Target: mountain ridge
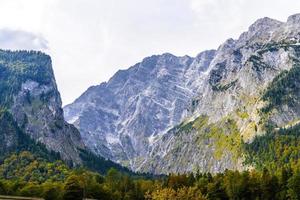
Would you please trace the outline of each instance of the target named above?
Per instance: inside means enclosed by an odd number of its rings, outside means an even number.
[[[204,139],[199,140],[197,135],[210,134],[216,138],[215,134],[203,130],[203,127],[216,129],[222,137],[231,134],[227,131],[236,130],[243,141],[250,142],[257,135],[265,133],[266,116],[259,112],[265,103],[260,96],[275,77],[285,70],[289,70],[297,63],[298,51],[298,46],[300,39],[298,19],[300,15],[296,14],[288,18],[287,22],[282,22],[268,18],[262,18],[253,23],[246,32],[242,33],[238,39],[228,39],[216,50],[202,52],[194,58],[188,56],[178,57],[168,53],[149,57],[126,70],[118,72],[106,83],[93,87],[93,91],[87,91],[72,104],[64,107],[65,117],[79,129],[87,146],[94,152],[136,170],[157,173],[178,173],[196,170],[218,172],[227,169],[237,169],[242,167],[242,156],[233,163],[231,159],[232,152],[224,147],[224,156],[217,159],[213,157],[218,139],[209,138],[208,147]],[[202,116],[208,117],[203,126],[186,132],[188,138],[182,138],[169,130],[180,124],[185,124],[189,122],[200,123],[197,119]],[[279,114],[275,123],[279,122],[283,116]],[[182,165],[178,166],[178,159],[182,159]],[[200,157],[199,162],[195,160],[195,156]],[[217,123],[224,124],[224,127],[219,127]],[[186,150],[183,141],[188,145]],[[199,141],[200,146],[194,141]],[[208,155],[203,157],[202,153]]]

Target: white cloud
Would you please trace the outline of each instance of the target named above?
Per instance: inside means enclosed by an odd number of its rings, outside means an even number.
[[[193,56],[203,50],[215,48],[229,37],[236,37],[258,18],[267,16],[281,20],[285,20],[290,15],[300,11],[300,1],[295,0],[184,0],[71,0],[0,0],[0,28],[9,28],[13,30],[22,30],[35,33],[38,37],[42,35],[48,40],[49,52],[52,56],[56,77],[63,99],[64,104],[69,103],[77,97],[89,86],[107,80],[120,68],[126,68],[136,63],[146,56],[165,52],[169,52],[179,55],[189,54]],[[14,47],[21,46],[18,41]]]
[[[2,29],[0,29],[0,48],[4,49],[21,50],[34,50],[47,51],[48,47],[48,43],[46,39],[42,36],[37,34],[33,34],[33,33],[20,30]]]

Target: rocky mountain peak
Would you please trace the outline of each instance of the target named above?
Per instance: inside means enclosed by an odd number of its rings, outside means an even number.
[[[287,22],[289,24],[298,24],[299,26],[300,22],[300,13],[298,13],[293,15],[292,15],[288,17]]]
[[[101,86],[96,86],[97,90],[88,91],[74,102],[64,108],[67,121],[71,122],[80,130],[86,146],[95,153],[118,162],[135,170],[157,173],[163,173],[191,171],[195,169],[217,172],[228,168],[235,169],[240,165],[230,158],[236,151],[226,150],[231,140],[227,144],[225,139],[232,131],[237,134],[229,137],[240,138],[240,134],[248,138],[256,134],[259,129],[259,117],[257,111],[261,106],[258,95],[280,71],[290,69],[294,61],[290,59],[298,52],[297,45],[287,47],[299,32],[296,25],[289,26],[285,23],[267,17],[258,20],[249,27],[237,40],[229,39],[216,50],[205,51],[199,54],[194,58],[188,56],[178,57],[168,53],[147,57],[140,62],[127,69],[117,73],[106,83]],[[226,155],[216,160],[215,148],[219,148],[220,156],[224,150]],[[295,23],[298,19],[297,15],[289,18],[291,24]],[[206,139],[209,130],[216,141]],[[218,141],[218,134],[223,134],[224,138]],[[191,120],[200,119],[192,126]],[[233,149],[239,150],[236,145]],[[211,147],[216,144],[220,146]]]
[[[164,59],[168,58],[172,58],[176,57],[176,56],[170,53],[163,53],[160,57]]]
[[[225,51],[233,49],[235,46],[237,41],[231,38],[230,38],[226,40],[223,44],[219,46],[218,51]]]
[[[248,31],[251,32],[256,32],[269,31],[274,29],[283,24],[284,23],[277,20],[268,17],[264,17],[257,20],[249,27]]]
[[[199,72],[200,71],[206,71],[210,64],[210,63],[214,57],[216,52],[216,50],[208,50],[200,53],[196,56],[190,68],[197,68]]]
[[[251,25],[250,26],[246,32],[242,33],[238,40],[239,46],[244,46],[245,44],[256,43],[262,43],[262,42],[270,40],[270,39],[272,36],[273,32],[274,32],[280,28],[284,23],[277,20],[266,17],[262,18],[257,20]]]

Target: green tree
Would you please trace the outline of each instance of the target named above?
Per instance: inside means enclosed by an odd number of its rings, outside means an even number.
[[[213,181],[207,184],[207,193],[208,199],[220,200],[227,199],[229,199],[228,198],[224,189],[222,186],[222,180],[223,176],[219,174],[217,176],[213,178]]]
[[[261,180],[261,198],[267,200],[273,200],[278,198],[278,193],[280,190],[277,177],[271,175],[267,169],[264,169],[263,172]]]
[[[249,182],[249,174],[246,172],[242,173],[242,174],[237,171],[233,172],[234,171],[227,171],[225,172],[224,181],[224,187],[229,198],[229,199],[234,200],[245,199],[251,195],[249,189],[248,180]]]
[[[82,181],[80,177],[75,175],[71,175],[67,180],[64,187],[64,192],[63,199],[66,200],[82,200],[84,196],[84,189]]]
[[[38,184],[32,183],[28,183],[25,187],[20,190],[20,194],[23,196],[34,197],[41,197],[42,195],[42,189]]]
[[[146,199],[153,200],[177,200],[176,191],[174,189],[170,188],[165,188],[163,189],[154,191],[151,195],[147,196]]]
[[[177,200],[206,200],[206,199],[199,189],[195,187],[183,187],[177,190]]]
[[[299,200],[300,198],[300,173],[298,170],[288,181],[288,185],[287,183],[288,189],[287,194],[290,199],[295,200]]]
[[[55,183],[45,183],[47,184],[43,184],[43,196],[45,200],[60,200],[62,197],[61,192],[62,194],[62,188],[61,184]]]
[[[2,195],[6,194],[6,189],[4,184],[1,180],[0,183],[0,194]]]

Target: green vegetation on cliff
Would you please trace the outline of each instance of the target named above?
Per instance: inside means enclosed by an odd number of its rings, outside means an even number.
[[[242,138],[237,127],[236,123],[233,119],[229,118],[225,118],[215,123],[209,123],[209,118],[206,116],[200,116],[193,121],[186,123],[184,123],[176,127],[173,131],[175,130],[175,135],[179,135],[184,132],[190,132],[194,131],[197,132],[197,143],[202,144],[203,140],[209,141],[209,144],[213,147],[215,159],[220,160],[224,153],[230,153],[233,161],[236,162],[241,155],[242,147]]]
[[[246,156],[245,164],[254,164],[257,169],[261,169],[265,167],[271,170],[276,170],[281,167],[294,168],[298,168],[300,165],[300,126],[298,125],[288,129],[282,129],[276,130],[269,132],[262,136],[258,136],[249,144],[244,144]]]
[[[36,81],[41,84],[48,84],[52,82],[54,77],[51,64],[51,58],[47,55],[43,53],[39,52],[31,51],[6,51],[0,50],[0,107],[6,107],[12,103],[12,99],[13,95],[20,90],[22,83],[28,80]]]
[[[42,144],[38,142],[36,142],[27,135],[20,129],[10,113],[9,112],[5,110],[1,110],[0,113],[0,138],[2,142],[0,144],[0,163],[4,161],[2,160],[8,155],[14,152],[18,153],[22,151],[29,151],[36,155],[40,157],[45,158],[49,161],[53,161],[58,159],[60,158],[59,154],[52,151],[47,150],[45,146],[45,145]]]
[[[268,102],[268,105],[261,111],[266,112],[270,112],[272,109],[277,108],[283,105],[287,105],[290,107],[294,107],[299,105],[300,95],[299,97],[300,91],[300,66],[296,65],[288,71],[284,71],[277,76],[268,87],[262,98],[264,100]]]

